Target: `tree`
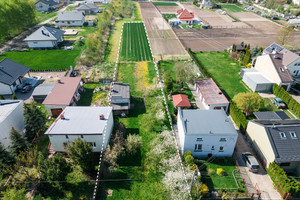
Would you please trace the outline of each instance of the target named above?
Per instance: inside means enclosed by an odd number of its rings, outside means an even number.
[[[250,51],[247,49],[246,48],[246,52],[244,57],[243,60],[242,64],[245,66],[249,63],[250,63],[251,59]]]
[[[23,151],[27,146],[27,142],[25,138],[17,131],[12,127],[10,134],[11,145],[10,148],[12,152],[14,155],[18,155],[20,151]]]
[[[4,168],[11,165],[14,161],[14,159],[11,154],[11,153],[7,151],[1,143],[0,144],[0,169],[2,172],[3,168]]]
[[[245,116],[249,116],[252,112],[259,111],[260,109],[263,105],[264,104],[263,99],[259,94],[255,93],[251,92],[253,93],[240,93],[234,96],[233,100],[239,109],[240,109],[247,115]]]
[[[68,148],[68,154],[74,163],[74,164],[78,165],[86,172],[90,172],[94,170],[95,158],[93,154],[93,149],[92,144],[82,140],[79,138],[77,139],[76,139],[72,145],[68,145],[67,150]]]
[[[169,93],[170,92],[171,92],[173,88],[173,81],[171,75],[172,74],[168,71],[169,72],[166,72],[164,81],[164,85]]]
[[[174,70],[176,74],[176,79],[180,81],[181,83],[181,87],[183,87],[183,83],[191,79],[192,77],[192,71],[189,66],[189,65],[185,64],[187,63],[181,62],[176,62],[174,66]]]
[[[129,134],[127,137],[126,141],[125,142],[126,149],[129,153],[134,154],[136,153],[139,148],[140,148],[142,144],[142,140],[141,136],[133,134]]]
[[[22,200],[26,199],[26,193],[25,188],[19,189],[15,188],[11,188],[9,189],[8,189],[4,192],[2,192],[2,196],[3,194],[2,200]]]
[[[32,141],[34,138],[39,136],[39,134],[43,132],[45,128],[46,122],[46,115],[39,109],[35,103],[33,104],[25,104],[24,116],[25,126],[25,136],[29,142],[33,142]]]
[[[283,28],[282,26],[276,34],[276,36],[277,42],[281,45],[285,45],[291,41],[293,41],[294,37],[294,31],[293,27],[289,26],[284,26]]]
[[[232,47],[232,52],[236,52],[236,44],[233,44]]]
[[[71,172],[71,168],[69,163],[67,163],[65,157],[60,153],[58,153],[56,154],[47,160],[45,160],[40,169],[41,175],[41,180],[46,181],[51,181],[49,182],[58,181],[64,181],[66,180],[66,176]]]

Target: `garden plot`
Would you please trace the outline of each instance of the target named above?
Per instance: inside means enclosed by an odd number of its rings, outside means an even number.
[[[159,11],[160,12],[164,14],[175,14],[178,12],[176,11],[182,8],[179,6],[156,6]]]
[[[145,31],[144,24],[142,23],[124,23],[123,27],[122,40],[120,59],[122,61],[150,61],[152,60],[152,56],[147,37]]]

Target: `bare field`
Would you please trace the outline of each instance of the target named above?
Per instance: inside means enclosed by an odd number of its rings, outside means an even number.
[[[141,11],[148,36],[153,56],[158,59],[173,56],[188,56],[188,55],[183,46],[171,28],[167,23],[154,5],[150,2],[140,2]]]
[[[176,11],[182,8],[179,6],[156,6],[160,13],[161,12],[163,14],[175,14],[178,12]]]

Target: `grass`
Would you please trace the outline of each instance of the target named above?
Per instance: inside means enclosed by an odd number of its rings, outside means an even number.
[[[190,25],[182,25],[180,26],[184,29],[201,29],[201,25],[192,25],[192,28],[187,27]]]
[[[139,20],[142,21],[142,15],[140,10],[140,6],[138,2],[134,2],[135,8],[134,7],[134,12],[135,20]]]
[[[224,8],[229,12],[247,12],[247,11],[235,5],[229,4],[228,5],[222,4],[221,7]]]
[[[151,61],[152,59],[152,55],[148,41],[145,30],[144,24],[142,23],[124,23],[123,29],[122,42],[121,48],[120,59],[122,61]]]
[[[79,55],[80,54],[80,50],[27,50],[29,51],[19,52],[6,52],[0,56],[0,60],[7,58],[24,65],[30,67],[32,71],[39,70],[65,70],[69,69],[69,65],[75,67],[76,63],[76,59]]]
[[[78,106],[92,106],[90,105],[102,99],[106,99],[108,95],[108,91],[104,90],[103,90],[93,93],[94,89],[105,86],[109,85],[107,84],[100,84],[88,83],[84,85],[85,92],[82,95],[81,93],[81,97],[78,103]],[[101,104],[106,105],[108,105],[108,102],[105,100],[101,102]]]
[[[76,6],[68,6],[66,9],[66,11],[73,11],[75,7]]]
[[[241,22],[241,20],[229,14],[226,14],[237,22]]]
[[[237,62],[230,58],[228,54],[224,52],[198,52],[194,54],[198,58],[202,64],[212,76],[214,80],[229,100],[230,100],[237,94],[243,92],[249,92],[241,82],[243,80],[239,74],[241,67]]]
[[[162,14],[166,21],[167,21],[173,18],[176,18],[176,14]]]
[[[156,6],[178,6],[176,3],[172,2],[154,2],[152,3]]]
[[[56,16],[57,14],[57,12],[48,12],[44,13],[36,11],[37,21],[39,23],[43,22],[51,18]]]

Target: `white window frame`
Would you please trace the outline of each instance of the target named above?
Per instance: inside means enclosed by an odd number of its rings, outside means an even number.
[[[281,139],[286,139],[287,138],[285,132],[279,132]]]
[[[294,131],[290,131],[292,132],[289,132],[292,139],[297,139],[297,136],[295,132]]]
[[[202,144],[195,144],[194,152],[202,152]]]

